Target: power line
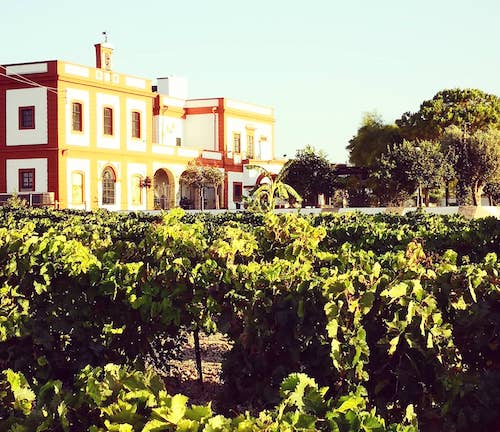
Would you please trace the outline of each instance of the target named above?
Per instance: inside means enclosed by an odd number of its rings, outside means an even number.
[[[55,94],[58,94],[57,88],[45,86],[30,79],[22,75],[15,73],[7,74],[7,68],[4,66],[0,65],[5,71],[5,73],[0,72],[0,76],[2,76],[15,81],[30,85],[35,87],[44,88],[48,91],[49,91]]]

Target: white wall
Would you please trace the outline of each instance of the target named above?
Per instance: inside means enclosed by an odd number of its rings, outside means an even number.
[[[247,196],[246,191],[244,187],[245,185],[245,177],[244,173],[238,172],[227,172],[228,186],[228,209],[236,209],[236,205],[234,201],[233,192],[233,183],[238,182],[242,182],[242,196]]]
[[[127,147],[128,150],[145,152],[146,148],[146,139],[148,131],[146,121],[147,117],[146,108],[146,102],[144,101],[131,98],[127,98],[126,103],[126,125]],[[140,139],[132,138],[132,111],[136,111],[141,113],[141,126],[140,124],[141,137]]]
[[[176,146],[176,138],[181,138],[181,146],[185,146],[184,129],[184,120],[180,118],[171,117],[167,116],[154,116],[154,142],[163,145],[172,146]]]
[[[251,133],[254,137],[254,159],[269,160],[273,159],[273,145],[272,141],[273,135],[273,126],[269,124],[245,120],[237,118],[227,117],[226,122],[226,136],[227,150],[231,152],[233,144],[233,133],[239,133],[241,137],[241,153],[245,159],[247,152],[247,134]],[[264,136],[267,140],[262,142],[261,140]]]
[[[215,123],[214,120],[214,114],[210,113],[211,114],[188,115],[185,121],[185,127],[184,131],[185,139],[183,146],[188,147],[207,150],[217,150],[216,137],[217,130],[218,114],[215,114]],[[214,122],[215,124],[215,133],[214,130]]]
[[[188,99],[188,83],[187,79],[183,77],[173,76],[158,78],[157,81],[157,89],[158,93],[182,99]]]
[[[31,193],[54,192],[56,191],[48,191],[48,162],[46,158],[32,158],[28,159],[8,159],[6,162],[6,193],[15,193],[19,192],[19,169],[35,169],[35,190]]]
[[[47,90],[44,88],[33,88],[9,90],[6,91],[6,146],[47,144],[48,140],[47,109]],[[35,106],[35,129],[19,129],[19,107]]]
[[[66,120],[66,143],[71,145],[84,146],[89,146],[90,142],[90,111],[89,92],[85,90],[67,88],[66,93],[66,102],[65,106]],[[74,131],[72,129],[72,106],[73,102],[78,102],[82,104],[82,132]]]
[[[67,180],[66,178],[67,190],[66,192],[67,196],[67,204],[68,208],[85,209],[89,209],[91,206],[91,198],[90,191],[91,187],[90,180],[90,160],[86,159],[67,158],[66,162],[67,172]],[[84,203],[80,204],[76,204],[72,203],[72,172],[77,171],[84,173]]]
[[[120,111],[119,97],[113,95],[98,93],[97,92],[96,99],[97,147],[103,148],[116,149],[120,148],[121,116]],[[105,105],[113,108],[113,136],[104,135],[104,123],[103,114]]]
[[[128,191],[129,191],[127,199],[128,209],[133,210],[146,210],[147,204],[147,195],[146,197],[147,189],[143,187],[141,191],[142,205],[132,205],[132,199],[133,177],[138,176],[145,178],[147,174],[147,164],[131,163],[127,163],[127,173]]]

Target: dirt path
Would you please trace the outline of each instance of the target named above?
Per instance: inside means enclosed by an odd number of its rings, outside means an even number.
[[[198,373],[196,367],[193,335],[189,334],[187,343],[182,352],[180,360],[170,360],[171,371],[170,375],[166,380],[166,386],[169,393],[172,394],[181,393],[189,397],[190,404],[205,404],[216,399],[222,386],[221,373],[222,362],[225,354],[230,350],[232,345],[228,339],[223,335],[219,333],[211,335],[206,335],[200,332],[200,343],[202,363],[203,381],[203,386],[198,382]]]

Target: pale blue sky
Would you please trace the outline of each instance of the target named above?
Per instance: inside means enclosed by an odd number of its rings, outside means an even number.
[[[416,1],[392,0],[353,0],[349,1],[323,0],[298,1],[266,0],[240,1],[236,0],[144,1],[89,0],[78,2],[58,0],[0,0],[0,64],[59,59],[87,65],[94,65],[94,43],[102,41],[101,31],[109,32],[109,41],[115,46],[114,67],[116,71],[153,79],[172,74],[188,77],[191,97],[227,97],[275,107],[277,155],[293,156],[297,150],[308,144],[325,151],[332,162],[345,162],[347,158],[345,147],[360,125],[363,113],[375,110],[388,122],[392,122],[404,112],[417,110],[421,102],[444,88],[472,87],[500,95],[500,0],[424,0]]]

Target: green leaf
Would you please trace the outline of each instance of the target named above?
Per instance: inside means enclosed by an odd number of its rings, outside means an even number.
[[[389,290],[384,290],[381,294],[387,297],[389,297],[393,300],[400,298],[402,296],[406,295],[408,287],[407,283],[401,282],[394,286]]]
[[[119,424],[115,423],[111,423],[109,420],[105,420],[104,422],[107,430],[111,432],[134,432],[134,429],[132,425],[127,423],[123,423]]]
[[[12,392],[14,397],[14,404],[13,402],[14,409],[18,410],[22,412],[26,415],[30,414],[33,404],[36,398],[35,393],[31,389],[26,379],[23,374],[19,372],[15,372],[8,368],[4,373],[10,386]]]
[[[352,410],[357,408],[359,404],[359,398],[354,396],[352,396],[342,403],[336,410],[337,411],[343,413],[348,412],[346,411]]]
[[[397,348],[399,342],[400,336],[401,335],[398,335],[390,340],[389,343],[390,347],[388,351],[389,356],[390,355],[393,355]]]
[[[205,406],[196,405],[192,405],[189,409],[186,410],[185,417],[186,419],[200,421],[213,415],[212,410],[210,404],[209,404]]]
[[[153,419],[153,420],[148,421],[143,428],[141,432],[155,432],[168,431],[171,426],[171,424],[162,420],[157,419]]]

